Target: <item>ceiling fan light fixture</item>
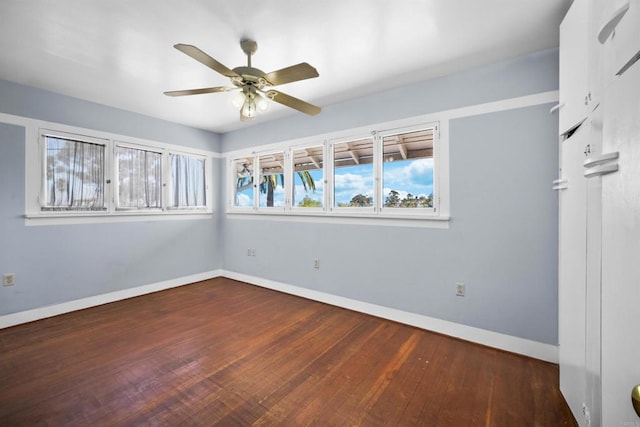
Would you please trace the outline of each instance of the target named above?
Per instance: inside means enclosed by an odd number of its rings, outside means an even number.
[[[238,110],[240,110],[244,104],[246,99],[245,95],[242,91],[238,91],[232,96],[231,101],[232,105]]]
[[[257,108],[256,103],[252,96],[245,96],[245,101],[242,107],[241,111],[241,115],[246,118],[248,119],[252,119],[256,116],[257,112]]]
[[[261,112],[265,112],[269,109],[270,105],[269,101],[263,96],[256,92],[255,97],[255,101],[257,109]]]

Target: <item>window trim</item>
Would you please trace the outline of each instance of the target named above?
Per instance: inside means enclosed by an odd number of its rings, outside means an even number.
[[[228,181],[229,197],[228,199],[229,209],[233,209],[237,212],[251,212],[255,210],[256,202],[256,181],[255,174],[256,170],[255,159],[255,153],[247,153],[246,155],[242,155],[231,158],[228,159]],[[237,195],[236,190],[237,177],[236,165],[236,160],[242,159],[246,159],[248,158],[252,158],[252,182],[251,187],[253,206],[236,206],[235,199]]]
[[[376,166],[377,160],[375,131],[366,133],[354,134],[347,137],[342,137],[327,139],[326,143],[330,159],[327,172],[330,190],[329,195],[328,211],[332,213],[337,213],[349,215],[367,216],[376,214],[376,190],[377,186],[376,177]],[[372,175],[371,175],[373,190],[371,207],[361,207],[337,206],[335,198],[335,150],[334,148],[336,144],[344,144],[355,141],[365,140],[371,138],[373,159],[372,164]]]
[[[253,207],[234,207],[235,183],[235,169],[226,175],[229,194],[226,212],[227,216],[238,218],[267,218],[274,220],[281,218],[297,221],[304,221],[373,224],[425,227],[434,228],[448,228],[449,217],[449,153],[448,140],[449,118],[435,115],[428,115],[406,119],[293,140],[242,150],[225,153],[230,171],[238,158],[252,157],[255,163],[257,157],[269,152],[284,150],[290,158],[287,164],[289,169],[286,174],[291,182],[286,197],[289,201],[283,210],[273,211],[262,208],[257,210],[257,198]],[[382,136],[434,127],[434,208],[383,209],[382,180],[383,175],[382,154]],[[366,208],[334,207],[334,156],[332,144],[367,138],[374,138],[374,205],[372,209]],[[324,178],[324,208],[299,208],[293,205],[293,149],[324,145]]]
[[[411,217],[415,216],[419,217],[428,216],[436,216],[440,207],[436,199],[440,197],[440,178],[438,172],[441,166],[439,157],[440,143],[440,122],[427,123],[400,127],[377,132],[379,155],[378,175],[380,182],[379,189],[380,210],[381,214],[390,216]],[[401,209],[385,208],[384,203],[384,166],[383,155],[384,146],[382,142],[385,136],[394,135],[413,132],[427,129],[433,129],[433,154],[432,156],[434,165],[433,182],[433,208],[417,208]]]
[[[290,186],[289,180],[287,176],[287,169],[290,169],[290,150],[288,149],[263,151],[255,154],[254,161],[254,205],[256,210],[261,211],[265,211],[280,212],[288,210],[291,198],[288,191]],[[284,203],[283,206],[260,206],[261,196],[260,189],[262,173],[260,162],[260,157],[266,156],[276,154],[282,154],[284,163],[283,178]],[[257,181],[256,176],[255,171],[258,171]]]
[[[118,190],[120,176],[119,175],[119,161],[116,153],[118,147],[137,150],[157,153],[161,155],[161,175],[162,179],[161,188],[161,207],[146,208],[120,207],[119,204],[119,191],[113,191],[113,209],[117,212],[161,212],[163,208],[162,204],[165,199],[166,186],[164,184],[167,182],[165,177],[167,168],[164,153],[167,151],[162,148],[138,144],[117,140],[113,140],[113,171],[114,177],[112,181],[116,185],[109,188]]]
[[[212,202],[210,199],[211,195],[209,190],[211,186],[210,181],[206,178],[212,175],[210,162],[207,157],[208,156],[182,150],[166,150],[167,155],[163,159],[167,165],[163,174],[164,199],[163,204],[164,210],[168,212],[181,211],[191,211],[189,212],[207,211]],[[200,159],[204,160],[204,187],[205,206],[195,206],[191,207],[187,206],[170,206],[168,202],[173,198],[172,186],[168,185],[171,181],[171,175],[172,171],[171,166],[171,155],[175,155]]]
[[[326,175],[326,169],[328,160],[327,149],[327,144],[322,140],[313,143],[309,143],[297,145],[293,145],[289,147],[290,153],[290,175],[289,179],[291,187],[291,191],[287,194],[291,194],[291,211],[302,214],[316,213],[315,214],[326,212],[328,204],[328,187],[327,183],[328,179]],[[304,150],[308,148],[317,148],[322,147],[322,175],[322,182],[323,186],[322,203],[322,207],[303,207],[297,206],[297,202],[295,199],[295,181],[294,152],[300,150]]]
[[[201,149],[138,138],[24,117],[1,114],[2,122],[25,127],[25,225],[29,226],[142,221],[209,219],[216,206],[213,182],[213,159],[223,157],[218,153]],[[205,199],[207,204],[205,208],[193,209],[116,209],[113,180],[116,175],[114,153],[116,144],[153,151],[166,153],[170,151],[199,156],[205,159]],[[45,147],[43,134],[105,145],[105,180],[113,181],[105,186],[105,199],[106,211],[64,211],[42,210],[40,202],[43,198],[43,182],[46,178],[46,158],[44,153]]]
[[[63,216],[71,214],[82,213],[82,216],[101,215],[108,213],[110,208],[108,200],[112,197],[111,192],[108,175],[110,170],[109,147],[107,139],[80,134],[76,134],[47,128],[39,128],[38,133],[39,170],[40,174],[38,196],[38,207],[40,212],[49,216]],[[45,204],[47,199],[46,189],[47,185],[47,149],[46,138],[49,137],[91,144],[100,145],[104,147],[103,181],[102,183],[104,195],[104,209],[96,210],[85,210],[61,209],[59,210],[54,208],[48,209]]]

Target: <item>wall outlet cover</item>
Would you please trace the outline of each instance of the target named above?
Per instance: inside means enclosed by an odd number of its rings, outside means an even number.
[[[11,286],[15,285],[15,273],[7,273],[2,275],[2,282],[3,286]]]

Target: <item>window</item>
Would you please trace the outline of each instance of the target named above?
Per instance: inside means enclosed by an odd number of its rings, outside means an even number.
[[[260,175],[258,185],[259,191],[258,195],[259,201],[259,207],[284,207],[285,203],[284,188],[284,152],[259,155],[258,162],[260,169]]]
[[[205,158],[178,154],[170,154],[171,166],[171,208],[203,208],[206,206],[205,169]]]
[[[106,211],[105,200],[105,143],[90,142],[86,140],[59,135],[43,134],[45,155],[45,169],[44,196],[41,210],[48,211]]]
[[[324,204],[324,146],[320,145],[308,147],[292,149],[293,168],[293,185],[292,206],[296,208],[323,208]]]
[[[230,163],[233,199],[229,203],[232,212],[270,213],[351,218],[392,218],[400,220],[427,219],[441,222],[448,219],[448,150],[439,145],[439,123],[435,122],[378,130],[361,129],[350,134],[360,136],[344,137],[335,136],[321,144],[312,142],[274,145],[279,151],[259,152],[231,158]],[[257,166],[259,174],[254,185],[253,165]]]
[[[117,209],[160,209],[162,205],[162,153],[153,151],[118,145],[115,152],[117,179],[118,187],[116,205]]]
[[[372,208],[374,204],[374,142],[372,137],[358,140],[332,143],[333,161],[333,208]]]
[[[253,156],[236,159],[232,162],[232,169],[234,176],[234,195],[233,206],[241,208],[253,208],[254,204],[254,190],[253,165],[254,161]]]
[[[53,130],[39,129],[40,138],[38,148],[28,149],[28,157],[34,158],[39,149],[40,157],[33,162],[36,166],[27,172],[28,189],[27,218],[99,217],[133,215],[160,215],[211,212],[211,196],[208,183],[211,176],[208,156],[199,150],[170,151],[171,147],[160,143],[116,140]]]
[[[389,133],[381,134],[383,154],[382,173],[382,209],[433,209],[434,181],[434,160],[433,156],[434,128],[428,128],[399,133]]]

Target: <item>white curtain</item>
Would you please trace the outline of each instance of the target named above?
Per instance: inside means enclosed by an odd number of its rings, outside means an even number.
[[[116,149],[116,156],[118,164],[118,208],[127,209],[156,208],[161,208],[162,180],[161,163],[161,153],[119,146]]]
[[[45,203],[42,209],[55,210],[105,210],[104,189],[105,149],[103,145],[50,136],[45,136],[46,152],[46,171]]]
[[[175,154],[171,154],[172,198],[171,203],[171,207],[177,208],[182,207],[203,207],[206,205],[205,192],[205,159]]]

